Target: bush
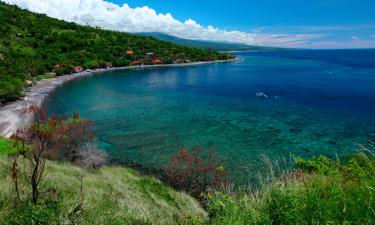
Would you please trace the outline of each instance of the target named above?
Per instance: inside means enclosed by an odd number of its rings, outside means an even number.
[[[1,104],[1,103],[5,103],[8,101],[10,101],[18,98],[23,96],[22,91],[23,86],[24,88],[24,83],[21,79],[17,78],[14,78],[6,76],[1,76],[0,74],[0,106]]]
[[[180,189],[188,192],[197,198],[201,198],[201,193],[218,189],[223,188],[229,184],[226,171],[221,163],[217,160],[213,151],[203,151],[202,147],[197,147],[194,151],[190,152],[189,150],[185,149],[180,150],[179,152],[171,157],[169,166],[166,171],[169,184]]]
[[[123,58],[118,58],[120,59],[115,59],[113,62],[113,66],[116,67],[122,67],[129,66],[131,63],[131,61],[127,59]]]
[[[108,157],[105,151],[101,150],[97,146],[92,144],[87,144],[83,149],[79,151],[79,157],[78,164],[85,167],[90,167],[94,169],[100,168],[101,167],[105,165],[108,161]]]
[[[15,153],[16,151],[16,150],[13,146],[11,141],[5,138],[0,137],[0,157],[3,156],[11,154],[11,153]]]

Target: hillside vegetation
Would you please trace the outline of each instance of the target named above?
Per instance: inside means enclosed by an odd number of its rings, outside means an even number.
[[[273,176],[272,168],[268,176],[262,176],[260,188],[249,191],[240,191],[229,193],[222,193],[218,192],[209,194],[210,202],[208,207],[211,219],[207,224],[224,225],[228,224],[245,225],[258,225],[271,224],[284,225],[297,224],[301,225],[316,224],[353,224],[370,225],[375,224],[375,162],[374,153],[366,152],[351,157],[345,162],[334,161],[323,156],[315,157],[310,160],[296,158],[296,169],[279,177]]]
[[[185,47],[162,41],[149,37],[143,37],[120,32],[109,31],[50,18],[44,15],[29,12],[0,2],[0,102],[6,102],[22,96],[22,90],[25,85],[25,80],[32,80],[40,75],[51,76],[71,73],[76,70],[109,67],[114,66],[118,67],[131,65],[148,64],[179,63],[187,62],[221,60],[230,58],[234,56],[212,51]]]
[[[2,179],[0,183],[0,221],[4,224],[139,224],[191,224],[224,225],[230,224],[239,225],[256,225],[273,224],[278,225],[301,224],[356,224],[371,225],[375,223],[375,161],[374,154],[370,152],[354,155],[344,162],[335,161],[322,156],[307,160],[299,158],[295,159],[295,169],[280,176],[276,176],[271,166],[268,176],[262,175],[258,188],[238,190],[215,191],[203,194],[207,213],[203,210],[198,202],[188,195],[175,191],[153,178],[142,176],[131,169],[120,167],[106,167],[99,170],[95,170],[78,167],[66,162],[49,161],[46,168],[47,174],[43,186],[52,187],[56,190],[55,197],[48,196],[35,205],[28,201],[20,203],[16,202],[13,182],[10,176],[9,169],[11,163],[8,158],[0,157],[0,175]],[[72,215],[71,213],[82,199],[82,209]],[[80,189],[82,179],[82,194]],[[21,196],[24,200],[28,196]]]
[[[66,163],[47,162],[46,175],[44,186],[53,187],[57,194],[54,198],[43,201],[35,205],[29,202],[16,204],[13,183],[10,176],[10,160],[0,156],[0,224],[84,224],[135,224],[139,225],[146,224],[182,224],[189,218],[205,218],[206,214],[197,201],[188,195],[177,192],[153,178],[142,176],[130,169],[119,167],[108,167],[97,170],[89,170]],[[71,215],[72,210],[80,203],[82,197],[83,201],[82,210]],[[80,182],[82,178],[82,195],[80,189]]]

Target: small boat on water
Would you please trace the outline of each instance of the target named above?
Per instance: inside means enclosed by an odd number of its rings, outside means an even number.
[[[268,98],[268,97],[265,93],[261,92],[257,93],[256,92],[256,96],[259,98]]]

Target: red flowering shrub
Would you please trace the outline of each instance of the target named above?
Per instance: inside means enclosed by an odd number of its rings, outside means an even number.
[[[216,158],[214,151],[210,150],[205,152],[201,147],[196,147],[193,152],[186,149],[182,149],[176,154],[171,157],[169,166],[166,170],[166,174],[170,185],[188,192],[194,196],[200,198],[201,193],[212,190],[225,187],[229,184],[226,171],[223,166]]]

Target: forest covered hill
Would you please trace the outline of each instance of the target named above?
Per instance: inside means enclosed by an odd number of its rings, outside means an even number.
[[[2,103],[16,99],[22,96],[22,90],[26,84],[25,80],[32,80],[38,77],[59,75],[72,73],[76,70],[147,64],[164,64],[203,61],[222,60],[233,58],[233,55],[219,53],[214,51],[187,47],[161,41],[151,37],[143,37],[122,32],[110,31],[63,21],[51,18],[45,15],[33,13],[4,3],[0,3],[0,102]]]

